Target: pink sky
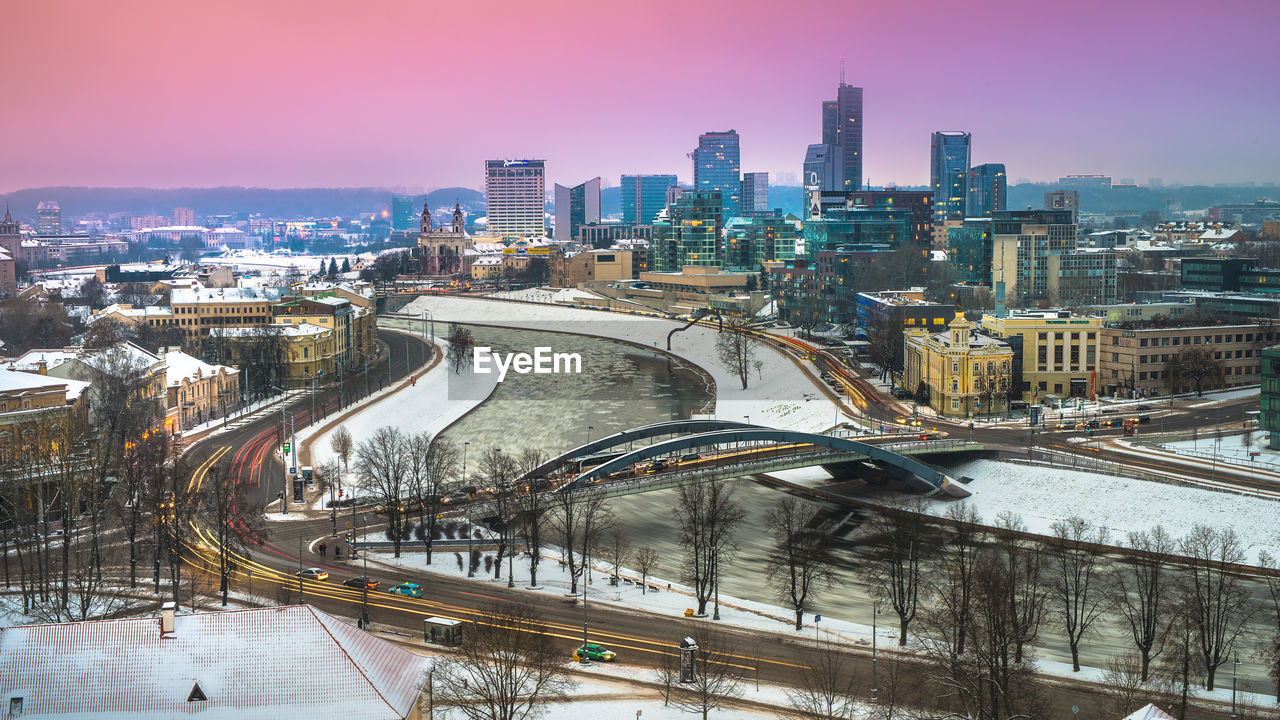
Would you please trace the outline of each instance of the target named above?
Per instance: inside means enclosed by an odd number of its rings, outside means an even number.
[[[847,56],[847,81],[865,87],[865,175],[873,183],[919,184],[928,181],[928,141],[932,130],[961,129],[973,132],[973,162],[1004,162],[1013,180],[1090,172],[1169,182],[1280,181],[1280,143],[1277,139],[1280,1],[1221,0],[1208,5],[1187,0],[965,1],[762,0],[524,1],[133,1],[16,0],[5,4],[0,126],[0,191],[45,185],[172,186],[481,186],[484,158],[537,157],[548,161],[549,182],[575,183],[598,174],[614,185],[622,172],[675,172],[688,181],[688,153],[701,131],[736,128],[742,137],[743,170],[798,174],[806,144],[820,141],[819,101],[834,96],[840,56]]]

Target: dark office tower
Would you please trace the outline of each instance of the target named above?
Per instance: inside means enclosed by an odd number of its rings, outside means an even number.
[[[677,184],[677,175],[655,174],[653,175],[622,175],[620,183],[620,200],[621,218],[623,223],[651,224],[654,218],[667,204],[667,189]]]
[[[572,187],[568,187],[556,184],[554,188],[555,208],[555,225],[554,234],[556,241],[571,242],[577,237],[579,228],[584,224],[599,223],[601,218],[600,205],[601,179],[597,177]]]
[[[694,190],[702,192],[719,191],[722,199],[722,214],[725,219],[739,215],[740,209],[741,191],[740,156],[739,135],[732,129],[726,132],[708,132],[700,136],[698,146],[691,154],[694,167]]]
[[[838,146],[830,144],[814,144],[808,146],[803,166],[802,179],[807,216],[817,216],[821,214],[820,198],[823,192],[840,192],[843,187],[843,169]]]
[[[392,230],[399,231],[411,231],[418,228],[419,217],[414,199],[409,196],[393,195],[391,205]]]
[[[822,144],[833,145],[837,144],[839,121],[839,108],[838,101],[832,100],[826,100],[822,102]]]
[[[969,217],[989,217],[993,212],[1004,211],[1006,207],[1007,189],[1005,165],[997,163],[988,163],[971,168],[968,178],[968,193],[965,213]]]
[[[760,212],[769,210],[768,189],[768,172],[743,173],[741,200],[741,213]]]
[[[971,134],[960,131],[933,132],[931,144],[931,187],[934,197],[934,223],[939,224],[950,218],[964,218],[966,210],[967,183],[970,167]]]
[[[863,122],[863,88],[843,84],[843,80],[838,89],[837,105],[838,119],[836,145],[841,146],[844,190],[861,190],[863,178],[863,158],[862,154],[863,140],[862,128]]]

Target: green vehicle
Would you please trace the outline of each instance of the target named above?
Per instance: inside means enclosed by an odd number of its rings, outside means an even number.
[[[587,659],[604,662],[613,661],[617,654],[598,644],[587,644],[576,649],[574,653],[574,660],[581,661],[584,653]]]
[[[420,585],[415,583],[405,582],[390,588],[388,592],[391,594],[401,595],[416,598],[422,597],[424,593]]]

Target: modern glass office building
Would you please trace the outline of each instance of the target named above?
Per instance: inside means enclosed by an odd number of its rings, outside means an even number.
[[[396,231],[411,231],[419,228],[420,217],[418,205],[412,196],[392,195],[391,210],[392,229]]]
[[[841,149],[844,190],[861,190],[863,179],[862,133],[863,117],[863,89],[840,82],[837,98],[838,128],[836,143]]]
[[[673,174],[650,174],[646,175],[622,175],[620,179],[620,206],[622,223],[651,224],[657,214],[665,208],[667,201],[667,189],[678,184],[677,176]]]
[[[724,132],[710,132],[700,135],[698,146],[692,153],[694,176],[694,189],[703,192],[715,191],[720,193],[722,200],[722,214],[725,219],[739,215],[741,208],[741,170],[739,137],[734,129]]]
[[[940,224],[950,218],[963,218],[966,214],[967,186],[970,167],[971,135],[967,132],[955,131],[934,132],[931,141],[931,186],[934,198],[934,222]]]
[[[1261,388],[1259,426],[1268,433],[1269,442],[1268,447],[1273,450],[1280,449],[1280,345],[1261,350]]]
[[[992,282],[993,241],[992,222],[989,218],[969,218],[964,221],[961,227],[947,229],[947,244],[948,258],[951,265],[953,281],[966,284],[990,286]]]
[[[892,249],[911,241],[911,211],[905,208],[892,210],[880,209],[858,208],[850,210],[833,210],[818,218],[810,218],[805,222],[803,232],[804,243],[803,256],[810,261],[814,261],[819,253],[843,245],[882,245]]]
[[[726,224],[723,234],[723,267],[728,270],[758,272],[765,262],[794,260],[798,231],[795,225],[781,217],[740,217],[732,219]]]
[[[968,194],[966,208],[966,217],[989,217],[992,213],[1006,210],[1007,184],[1005,166],[999,163],[989,163],[972,167],[968,177]]]
[[[740,213],[745,214],[751,212],[763,212],[769,210],[769,178],[767,172],[743,173]]]
[[[722,250],[721,239],[723,200],[719,190],[706,191],[692,190],[683,193],[656,218],[653,224],[650,264],[654,272],[680,272],[684,266],[717,266],[722,264]]]
[[[572,187],[555,184],[555,238],[560,241],[569,242],[576,239],[580,227],[587,224],[599,223],[601,219],[600,203],[601,185],[601,178],[597,177]]]

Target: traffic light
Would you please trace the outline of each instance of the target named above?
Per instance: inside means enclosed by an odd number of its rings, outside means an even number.
[[[286,441],[283,444],[283,453],[287,455],[290,451],[291,445],[290,447],[290,442]]]

